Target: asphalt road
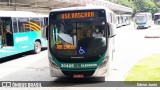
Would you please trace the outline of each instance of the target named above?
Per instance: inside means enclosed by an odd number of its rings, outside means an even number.
[[[96,88],[96,86],[105,86],[105,82],[102,82],[104,78],[93,78],[78,80],[80,79],[60,78],[50,77],[49,68],[48,58],[47,54],[47,50],[43,50],[41,53],[37,54],[30,54],[30,52],[25,53],[14,56],[8,58],[4,58],[3,61],[1,59],[0,66],[0,73],[1,71],[0,77],[0,81],[50,81],[48,84],[55,88],[48,88],[46,89],[56,90],[54,89],[61,90],[69,90],[82,89],[80,88],[75,88],[78,87],[95,87],[89,89],[96,90],[103,87]],[[125,26],[117,29],[117,34],[115,38],[115,44],[116,50],[114,55],[114,59],[111,63],[111,67],[110,74],[106,76],[105,81],[124,81],[125,78],[129,70],[140,60],[147,56],[149,56],[155,54],[160,53],[160,38],[145,38],[146,35],[152,30],[156,30],[160,29],[160,27],[156,26],[152,26],[152,27],[148,29],[143,29],[137,30],[131,25],[129,26]],[[109,90],[121,90],[121,88],[111,87],[110,86]],[[74,88],[69,88],[69,87],[73,87]],[[66,87],[67,85],[67,88],[63,88]],[[102,88],[105,89],[107,88]]]

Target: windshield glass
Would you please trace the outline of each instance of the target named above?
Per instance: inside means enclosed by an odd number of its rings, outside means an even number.
[[[97,58],[101,57],[105,52],[107,48],[107,42],[106,38],[107,34],[105,24],[106,26],[106,19],[103,17],[99,17],[97,18],[84,19],[80,19],[74,20],[75,19],[65,20],[56,20],[51,23],[53,24],[50,24],[50,47],[51,51],[56,58],[63,61],[68,60],[77,60],[77,58],[80,58],[81,60],[82,61],[87,58],[93,58],[92,60],[97,59],[95,60],[99,60]]]
[[[144,16],[136,16],[135,19],[136,23],[145,23],[147,20],[148,19]]]
[[[155,15],[154,17],[154,21],[160,21],[160,15]]]

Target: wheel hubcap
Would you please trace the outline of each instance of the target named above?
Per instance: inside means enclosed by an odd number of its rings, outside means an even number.
[[[35,48],[38,53],[40,50],[40,45],[38,44],[36,44]]]

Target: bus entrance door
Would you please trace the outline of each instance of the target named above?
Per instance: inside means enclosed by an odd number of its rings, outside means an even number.
[[[3,34],[2,31],[3,33],[3,28],[1,18],[0,19],[0,59],[2,56],[2,52],[3,40]]]
[[[7,18],[3,17],[5,18],[1,18],[1,26],[2,30],[1,28],[2,34],[2,47],[9,46],[13,46],[13,38],[12,29],[11,24],[12,26],[11,22],[11,18]]]
[[[0,38],[0,42],[1,40],[0,45],[0,57],[4,57],[8,56],[12,54],[12,52],[8,51],[13,48],[11,48],[13,45],[13,36],[11,26],[12,25],[11,22],[11,18],[7,17],[3,17],[1,18],[0,19],[0,35],[1,33]]]

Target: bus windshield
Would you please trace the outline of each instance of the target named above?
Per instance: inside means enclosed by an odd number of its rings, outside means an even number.
[[[70,62],[78,60],[86,62],[88,60],[93,61],[97,60],[106,52],[107,46],[107,42],[106,35],[107,37],[106,23],[106,18],[104,17],[94,17],[96,18],[74,19],[60,20],[56,20],[50,21],[50,44],[49,42],[50,49],[53,55],[60,61],[66,62],[70,61]]]
[[[160,21],[160,15],[155,15],[154,17],[154,21]]]
[[[135,17],[136,23],[145,23],[147,21],[147,17],[143,16],[137,16]]]

